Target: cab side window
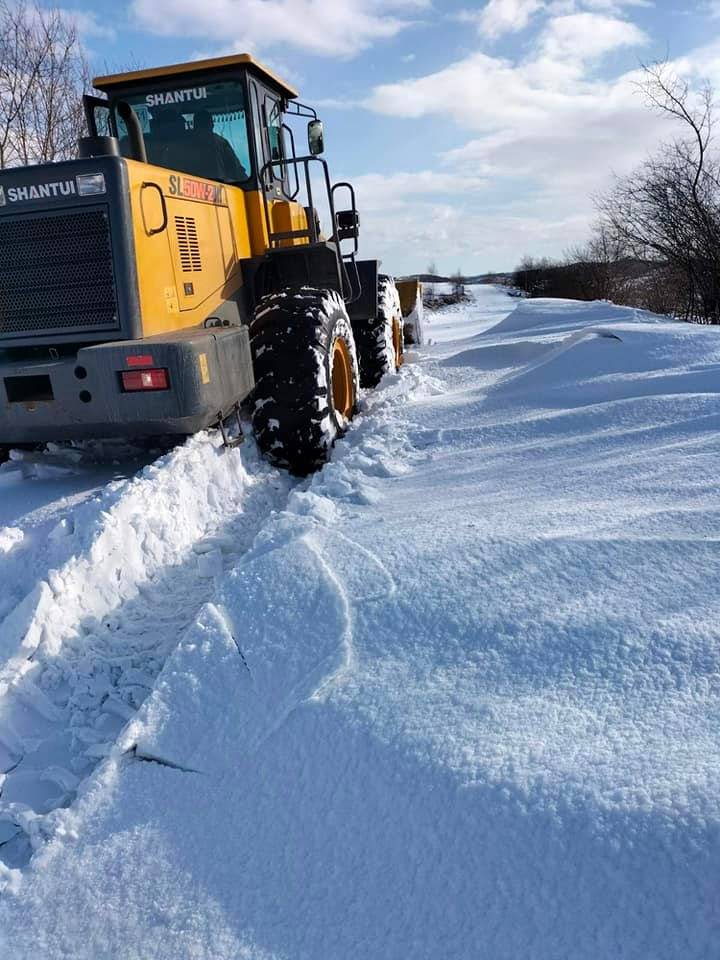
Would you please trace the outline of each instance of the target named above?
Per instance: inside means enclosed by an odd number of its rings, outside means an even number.
[[[258,176],[268,159],[264,140],[263,129],[263,120],[260,107],[260,99],[261,95],[256,82],[252,79],[249,83],[250,98],[252,117],[252,126],[254,147],[257,160],[257,164]]]
[[[274,161],[283,159],[282,135],[282,120],[279,102],[270,96],[265,96],[265,105],[266,127],[269,150],[269,159]]]
[[[250,97],[254,122],[255,140],[259,169],[267,164],[281,162],[286,156],[283,131],[282,105],[280,99],[254,80],[250,80]],[[278,196],[287,192],[288,172],[286,166],[274,165],[267,170],[265,187]]]

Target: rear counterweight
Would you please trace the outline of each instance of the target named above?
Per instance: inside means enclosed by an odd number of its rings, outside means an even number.
[[[188,330],[164,337],[93,345],[55,359],[0,359],[0,437],[4,445],[104,437],[134,437],[192,433],[214,424],[252,391],[254,384],[247,327],[230,327],[213,330]],[[147,376],[151,389],[126,389],[126,384],[142,383],[143,378],[122,376],[144,371],[164,371],[164,376]],[[152,384],[167,384],[160,390]]]

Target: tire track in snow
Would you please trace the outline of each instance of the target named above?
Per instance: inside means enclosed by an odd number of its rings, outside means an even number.
[[[119,734],[149,694],[164,663],[204,603],[213,598],[218,578],[248,550],[265,519],[285,504],[295,482],[260,459],[252,439],[238,450],[226,451],[206,433],[192,439],[127,482],[110,488],[77,535],[79,551],[57,570],[51,570],[0,626],[0,649],[11,654],[0,671],[0,867],[21,868],[52,831],[60,811],[71,804],[83,782],[110,751]]]

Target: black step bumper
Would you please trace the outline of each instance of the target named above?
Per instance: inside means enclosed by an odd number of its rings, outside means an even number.
[[[215,423],[253,390],[254,384],[248,331],[246,327],[202,328],[134,341],[119,341],[80,348],[76,353],[48,359],[0,353],[0,445],[112,437],[130,437],[191,434]],[[167,371],[169,390],[130,392],[123,389],[122,372],[158,367]]]

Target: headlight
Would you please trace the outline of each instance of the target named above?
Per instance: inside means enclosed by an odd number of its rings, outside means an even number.
[[[101,172],[94,174],[88,174],[76,176],[77,193],[81,196],[86,196],[102,194],[106,193],[106,186],[104,176]]]

